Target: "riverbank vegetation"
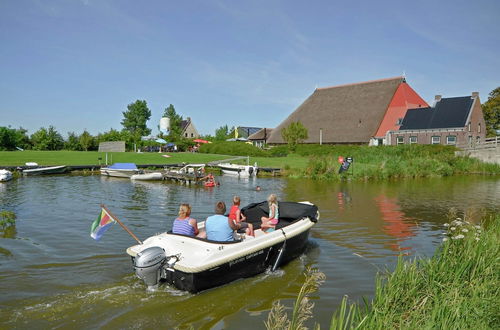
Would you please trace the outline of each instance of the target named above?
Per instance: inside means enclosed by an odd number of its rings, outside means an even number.
[[[443,239],[443,243],[433,258],[410,261],[404,261],[400,258],[395,270],[386,277],[378,276],[375,295],[372,303],[368,306],[362,307],[356,304],[347,306],[345,297],[341,308],[332,319],[331,329],[365,328],[370,329],[397,328],[420,329],[436,328],[441,329],[494,329],[500,327],[500,265],[498,261],[500,253],[498,242],[500,238],[500,214],[490,220],[484,229],[463,219],[456,219],[447,224]]]
[[[500,265],[498,261],[500,254],[500,214],[491,217],[484,227],[472,223],[465,219],[455,218],[454,214],[450,213],[450,222],[446,224],[443,234],[443,243],[432,258],[405,260],[400,256],[395,270],[386,274],[378,274],[376,282],[376,289],[374,299],[361,305],[357,303],[349,304],[346,296],[342,299],[341,307],[333,314],[330,329],[468,329],[497,329],[500,325]],[[309,283],[314,274],[306,274],[306,279],[296,301],[292,319],[306,319],[312,316],[312,308],[301,310],[296,307],[308,303],[307,296],[301,293],[305,290],[310,294],[314,288]],[[267,329],[292,329],[281,304],[276,301],[266,323]],[[285,326],[275,328],[276,324]]]
[[[187,163],[203,163],[230,158],[234,156],[248,156],[248,159],[239,161],[244,163],[248,160],[250,164],[256,163],[261,167],[280,168],[285,176],[329,180],[380,180],[408,178],[440,177],[465,174],[500,174],[500,165],[482,162],[474,158],[455,156],[455,148],[451,146],[431,145],[413,145],[372,147],[366,146],[301,145],[296,146],[296,152],[291,153],[286,146],[279,146],[266,151],[245,143],[220,142],[203,145],[198,153],[187,152],[159,153],[152,152],[136,153],[127,152],[123,153],[107,153],[108,164],[118,162],[132,162],[138,164],[150,164],[161,165]],[[28,162],[36,162],[41,165],[101,165],[106,163],[106,153],[69,151],[0,151],[0,166],[21,166]],[[339,157],[354,159],[349,168],[339,175]]]

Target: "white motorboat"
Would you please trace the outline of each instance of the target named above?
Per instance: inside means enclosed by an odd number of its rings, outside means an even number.
[[[149,173],[135,174],[130,177],[132,181],[133,180],[138,180],[149,181],[162,180],[164,179],[163,174],[159,172],[151,172]]]
[[[59,174],[64,173],[68,170],[66,165],[61,165],[59,166],[43,167],[39,167],[35,168],[25,169],[22,171],[23,175],[29,176],[32,175],[38,175]]]
[[[247,165],[242,165],[227,163],[222,163],[217,165],[222,171],[223,174],[229,175],[233,175],[241,177],[245,177],[256,176],[258,171],[258,167],[257,166]]]
[[[0,169],[0,182],[5,182],[11,180],[13,176],[12,174],[13,173],[9,171],[4,169]]]
[[[136,164],[132,163],[116,163],[112,165],[107,167],[104,167],[100,169],[101,175],[105,176],[114,177],[131,178],[133,175],[142,173],[142,171],[137,168]]]
[[[156,288],[160,282],[166,282],[179,289],[194,293],[224,284],[242,278],[250,277],[263,272],[269,268],[273,271],[278,267],[301,255],[307,247],[309,231],[319,219],[319,213],[316,206],[308,202],[297,203],[291,202],[279,202],[280,220],[274,231],[265,233],[260,229],[261,217],[269,215],[268,202],[260,202],[244,207],[241,211],[246,217],[248,221],[254,225],[255,237],[245,237],[240,241],[226,242],[212,241],[206,239],[171,233],[158,234],[147,239],[141,244],[132,246],[127,249],[127,253],[131,256],[136,275],[144,281],[148,288]],[[204,231],[204,222],[198,222],[199,231]]]

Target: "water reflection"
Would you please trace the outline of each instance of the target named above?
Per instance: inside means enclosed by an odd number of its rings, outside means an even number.
[[[499,212],[500,179],[477,177],[379,183],[328,182],[274,178],[240,179],[233,177],[216,177],[221,186],[210,189],[164,182],[133,182],[129,180],[96,176],[58,176],[47,177],[20,178],[0,186],[0,204],[2,208],[15,212],[18,216],[14,232],[0,237],[0,323],[6,327],[70,327],[77,322],[81,327],[138,328],[161,327],[228,328],[251,329],[261,327],[273,302],[279,298],[289,308],[301,286],[303,268],[311,264],[326,274],[327,279],[318,292],[314,314],[322,327],[329,327],[332,311],[346,294],[358,302],[363,296],[371,298],[374,288],[374,277],[377,271],[393,265],[399,252],[405,252],[413,256],[432,255],[440,239],[440,230],[450,208],[454,207],[460,212],[471,207]],[[124,250],[136,242],[117,225],[113,226],[98,243],[89,237],[89,228],[99,211],[99,204],[103,203],[142,240],[154,234],[171,229],[180,203],[189,203],[193,209],[192,216],[200,221],[213,214],[215,201],[222,200],[229,205],[233,195],[240,195],[243,205],[266,200],[269,193],[276,193],[282,201],[311,201],[319,207],[321,218],[312,229],[309,250],[275,274],[263,274],[195,295],[187,294],[165,286],[156,292],[146,292],[143,283],[133,275],[130,260]],[[262,187],[262,191],[255,191],[257,185]]]

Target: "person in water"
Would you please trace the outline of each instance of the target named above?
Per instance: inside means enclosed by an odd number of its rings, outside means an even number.
[[[214,185],[216,184],[215,181],[213,174],[209,173],[204,177],[203,176],[202,180],[205,180],[205,184]]]
[[[233,235],[234,231],[240,229],[241,225],[234,222],[224,215],[226,211],[226,206],[224,202],[220,201],[216,203],[215,210],[216,214],[208,217],[205,223],[205,227],[207,239],[217,241],[233,241],[234,237]]]
[[[261,228],[264,231],[270,231],[274,230],[275,226],[278,224],[279,220],[279,213],[278,200],[276,195],[274,194],[270,194],[267,199],[269,207],[269,216],[267,217],[262,216],[261,221],[262,221]],[[272,230],[266,230],[271,228]]]
[[[229,219],[234,221],[235,223],[239,223],[241,226],[242,231],[244,229],[246,234],[250,236],[255,236],[254,233],[253,226],[252,224],[245,221],[246,217],[242,214],[240,208],[239,210],[240,202],[240,197],[238,196],[234,196],[233,199],[233,204],[230,210],[228,215]]]
[[[189,204],[182,203],[179,208],[178,217],[174,220],[173,225],[172,232],[176,234],[180,234],[192,236],[195,236],[199,234],[199,232],[196,220],[190,217],[191,212],[191,208]]]

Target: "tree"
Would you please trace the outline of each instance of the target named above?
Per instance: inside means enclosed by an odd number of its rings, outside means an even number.
[[[26,130],[22,128],[17,129],[13,129],[9,127],[0,127],[0,150],[16,150],[16,146],[17,147],[25,149],[30,147],[30,143],[29,138],[26,134]]]
[[[62,149],[64,145],[64,141],[61,135],[57,132],[53,126],[49,126],[49,128],[47,129],[43,127],[33,134],[32,134],[31,138],[35,150],[58,150]]]
[[[174,107],[171,103],[164,111],[163,117],[166,117],[170,119],[170,128],[168,136],[168,140],[169,139],[173,141],[176,141],[180,139],[182,133],[182,129],[181,125],[183,118],[177,113]]]
[[[303,124],[298,121],[297,122],[293,122],[286,128],[282,129],[281,134],[283,138],[288,144],[291,151],[295,151],[298,143],[300,143],[304,140],[308,138],[308,131],[303,125]]]
[[[487,136],[491,137],[497,135],[497,132],[500,128],[500,87],[499,87],[490,92],[488,100],[482,105],[482,109],[484,116],[486,124],[487,132]]]
[[[146,136],[150,134],[152,130],[147,127],[146,122],[150,119],[151,115],[151,111],[149,109],[145,100],[137,100],[136,102],[132,103],[127,106],[127,111],[123,112],[124,119],[121,122],[125,130],[131,133],[131,135],[135,141],[139,141],[142,136]]]
[[[68,138],[65,143],[64,145],[64,149],[68,150],[77,151],[81,150],[81,147],[78,136],[73,132],[68,132]]]
[[[229,131],[228,125],[224,125],[215,130],[215,140],[218,141],[224,141],[229,138],[228,137],[230,132]]]
[[[88,131],[84,130],[84,132],[80,135],[79,140],[79,142],[81,146],[84,151],[88,151],[89,148],[93,145],[94,139],[94,138]]]

